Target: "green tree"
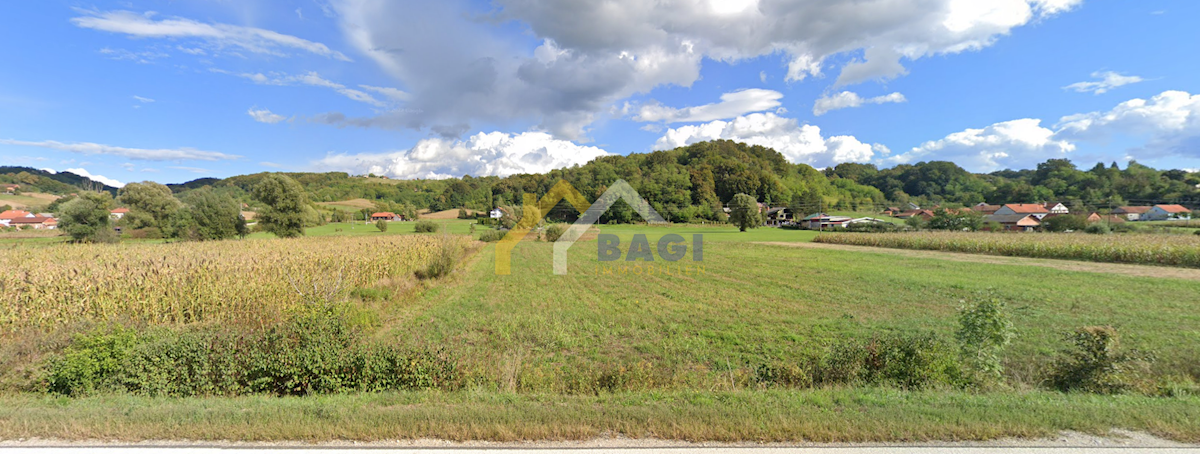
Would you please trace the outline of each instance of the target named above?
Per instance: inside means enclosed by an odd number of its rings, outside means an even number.
[[[148,181],[139,183],[130,183],[118,190],[118,201],[129,208],[130,212],[121,218],[121,224],[136,229],[152,227],[162,229],[168,226],[172,216],[183,204],[175,198],[171,190],[165,185]]]
[[[999,380],[1003,371],[1001,359],[1002,353],[1015,335],[1013,325],[1006,314],[1004,302],[993,295],[985,295],[972,304],[963,305],[959,310],[959,328],[956,335],[965,365],[980,374],[980,378],[990,380]]]
[[[940,209],[935,214],[928,222],[927,227],[931,229],[960,231],[964,230],[975,231],[980,229],[983,225],[983,221],[982,217],[979,213],[972,210],[958,210]]]
[[[737,226],[743,232],[750,228],[756,228],[762,225],[762,218],[757,201],[753,197],[743,193],[739,193],[734,196],[729,205],[731,211],[730,218],[730,222]]]
[[[376,221],[375,226],[380,232],[386,232],[388,228],[388,224],[387,221],[383,220],[380,220]]]
[[[110,211],[114,205],[110,194],[106,192],[82,192],[76,197],[61,205],[59,216],[60,227],[71,237],[73,242],[102,242],[109,243],[119,241],[119,237],[113,229],[111,224]]]
[[[237,236],[242,236],[242,232],[245,228],[245,222],[240,213],[239,205],[229,195],[217,193],[208,187],[190,192],[184,196],[185,207],[179,210],[173,218],[172,236],[176,238],[199,241],[228,239]]]
[[[290,238],[304,235],[304,229],[308,205],[303,188],[294,179],[282,174],[268,174],[252,188],[252,197],[267,206],[259,215],[259,221],[263,226],[265,230],[281,238]]]
[[[1088,227],[1088,223],[1085,216],[1078,215],[1057,215],[1045,217],[1042,222],[1042,226],[1044,230],[1052,232],[1081,231]]]

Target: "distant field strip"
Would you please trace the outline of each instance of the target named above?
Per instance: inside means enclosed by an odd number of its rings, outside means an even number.
[[[1136,277],[1170,278],[1200,281],[1200,269],[1184,268],[1171,268],[1159,266],[1076,261],[1070,260],[1042,259],[1023,257],[997,256],[926,250],[911,250],[826,243],[800,242],[758,242],[757,244],[798,248],[830,250],[886,254],[914,258],[923,258],[985,264],[1042,267],[1066,271],[1113,274]]]
[[[818,235],[813,241],[819,243],[906,249],[926,250],[1023,257],[1200,268],[1200,236],[1190,235],[1122,234],[1115,235],[990,233],[984,232],[908,232],[904,233],[831,233]]]
[[[79,321],[132,321],[150,323],[183,323],[203,321],[271,321],[293,306],[320,297],[319,293],[351,290],[356,287],[374,285],[381,280],[408,276],[426,264],[436,249],[437,237],[412,235],[394,236],[301,238],[290,240],[254,240],[195,243],[98,245],[67,244],[38,247],[16,247],[0,250],[0,261],[7,267],[0,279],[0,333],[24,327],[47,327]]]

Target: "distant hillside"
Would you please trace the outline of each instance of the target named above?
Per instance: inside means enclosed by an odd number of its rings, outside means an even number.
[[[84,190],[104,191],[116,194],[117,188],[109,186],[97,181],[69,172],[52,173],[28,167],[0,166],[0,183],[13,183],[22,185],[22,190],[29,192],[38,192],[59,195],[64,195]]]

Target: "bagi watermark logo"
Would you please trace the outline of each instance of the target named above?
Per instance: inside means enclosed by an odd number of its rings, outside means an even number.
[[[569,183],[560,179],[539,201],[533,194],[523,194],[523,215],[514,226],[496,245],[495,275],[511,275],[511,253],[516,245],[537,227],[546,213],[561,201],[565,200],[582,214],[579,219],[567,228],[553,246],[553,269],[555,276],[568,274],[567,253],[571,246],[598,221],[600,217],[619,200],[623,200],[649,224],[667,224],[664,218],[630,185],[624,180],[617,180],[593,203],[588,203],[585,197]],[[662,259],[672,262],[680,260],[686,255],[687,247],[682,236],[677,234],[667,234],[657,241],[657,251]],[[621,254],[619,236],[602,233],[598,238],[598,261],[605,262],[618,260]],[[626,261],[646,260],[654,261],[648,240],[644,234],[636,234],[630,246]],[[692,255],[693,261],[701,261],[703,256],[702,234],[694,234]]]

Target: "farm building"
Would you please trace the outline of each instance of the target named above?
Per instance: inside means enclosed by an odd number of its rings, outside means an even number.
[[[1043,205],[1051,214],[1069,214],[1070,212],[1069,208],[1063,204],[1058,202],[1050,202]]]
[[[902,219],[906,219],[914,217],[919,217],[925,220],[931,219],[936,215],[932,210],[922,209],[918,209],[916,210],[911,210],[903,212],[895,216],[896,217]]]
[[[1138,221],[1142,220],[1142,216],[1148,212],[1153,207],[1143,206],[1125,206],[1116,208],[1112,214],[1124,216],[1129,221]]]
[[[1004,230],[1013,231],[1034,231],[1041,225],[1040,218],[1032,214],[995,214],[984,217],[985,222],[994,222],[1000,224]]]
[[[371,214],[371,220],[374,221],[399,221],[403,220],[402,217],[392,212],[377,212]]]
[[[1170,205],[1157,205],[1152,207],[1145,213],[1141,216],[1141,220],[1148,221],[1179,220],[1187,220],[1191,218],[1191,210],[1180,205],[1174,204]]]
[[[785,207],[768,208],[764,221],[765,225],[769,225],[778,226],[783,224],[783,223],[791,218],[791,212]]]
[[[489,217],[492,219],[499,219],[503,217],[503,211],[498,208],[493,208],[489,213]]]
[[[30,216],[28,217],[21,217],[11,220],[8,225],[14,227],[30,227],[34,229],[57,229],[57,221],[54,217],[38,216]]]
[[[994,212],[994,215],[1000,216],[1029,215],[1034,217],[1039,221],[1051,212],[1045,205],[1039,204],[1005,204]]]
[[[113,219],[117,219],[117,220],[121,219],[125,215],[129,213],[129,208],[117,208],[110,211],[110,215]]]
[[[12,194],[17,192],[20,188],[20,184],[2,184],[0,187],[6,194]]]
[[[831,228],[836,227],[846,227],[853,218],[844,216],[831,216],[824,213],[816,213],[802,219],[802,225],[814,230]]]
[[[8,210],[6,211],[0,212],[0,225],[9,226],[12,221],[16,219],[32,217],[36,216],[32,213],[20,210]]]
[[[1123,223],[1127,221],[1123,216],[1110,214],[1108,215],[1102,215],[1096,212],[1093,212],[1088,215],[1086,219],[1088,223],[1102,222],[1109,223]]]

